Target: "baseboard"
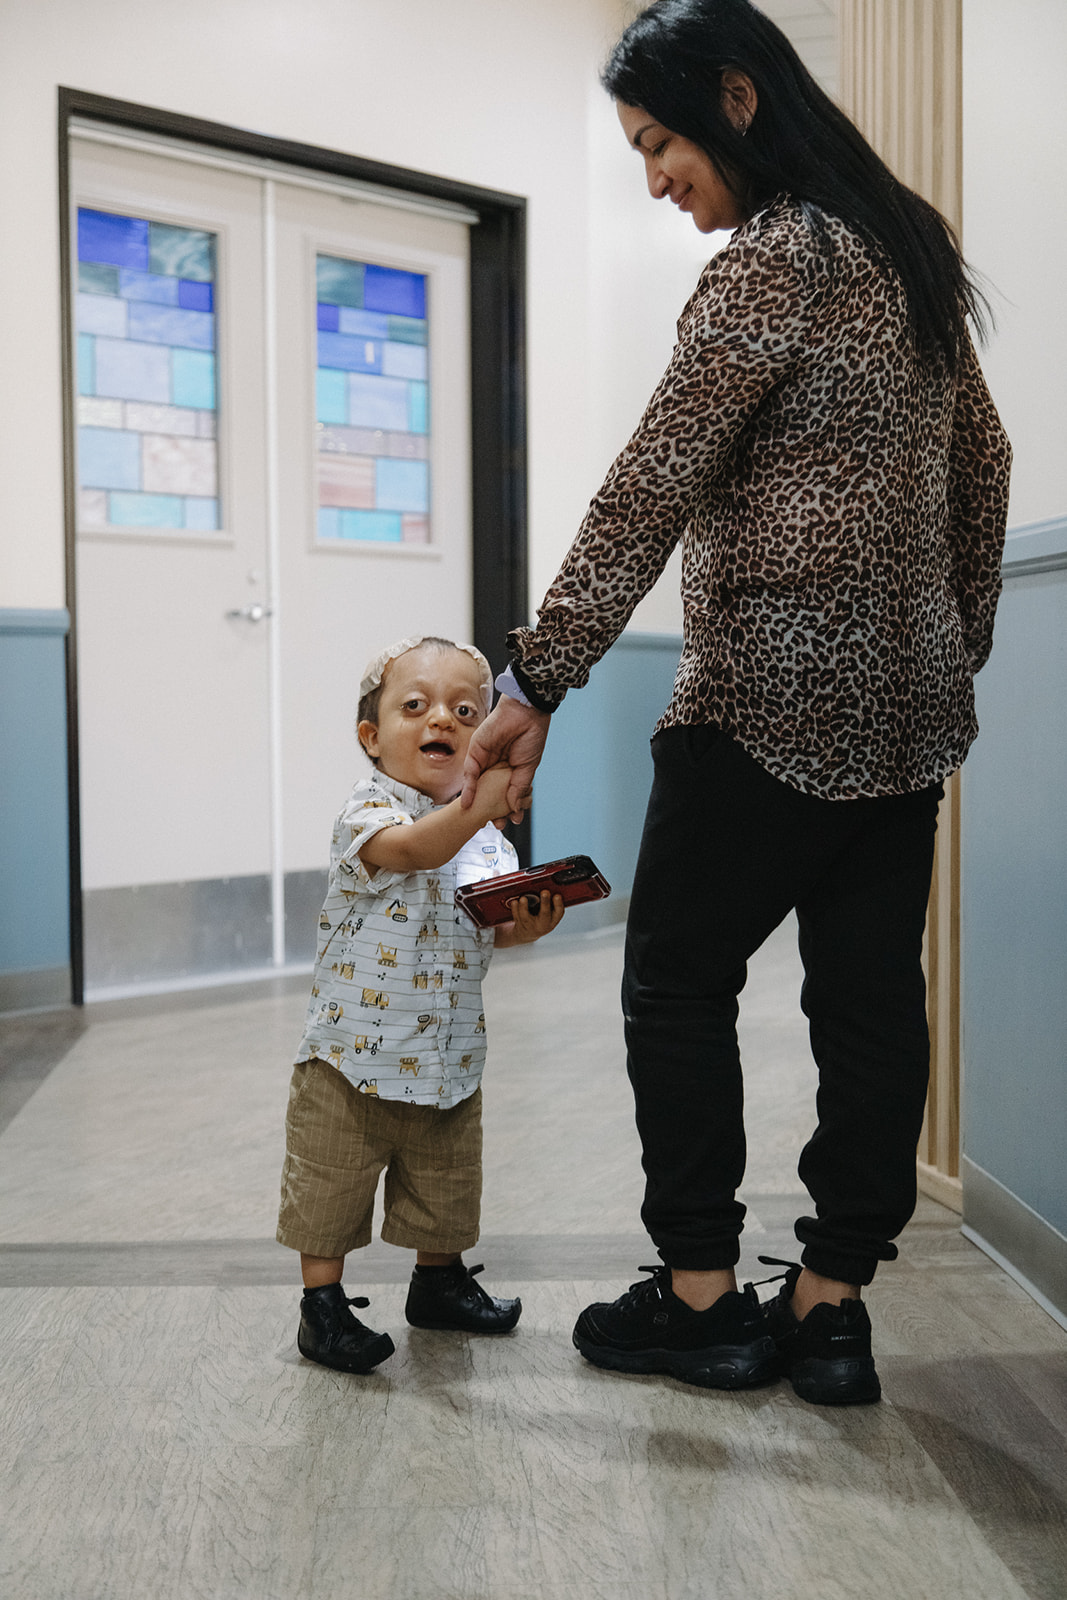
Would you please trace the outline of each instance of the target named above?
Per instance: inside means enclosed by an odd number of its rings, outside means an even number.
[[[68,966],[61,966],[15,972],[0,973],[0,1013],[39,1010],[50,1010],[69,1006],[71,1001],[71,976]]]
[[[963,1189],[963,1233],[996,1261],[1061,1324],[1067,1327],[1067,1238],[976,1163],[963,1156],[961,1166]]]
[[[939,1169],[919,1160],[917,1166],[918,1187],[920,1192],[958,1214],[963,1213],[963,1195],[961,1178],[945,1175]]]

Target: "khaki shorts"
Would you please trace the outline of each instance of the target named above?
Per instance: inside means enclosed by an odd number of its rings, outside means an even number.
[[[339,1070],[315,1059],[294,1066],[286,1122],[287,1152],[283,1169],[277,1240],[305,1254],[334,1258],[371,1242],[374,1198],[381,1173],[385,1170],[383,1241],[399,1246],[443,1253],[468,1249],[478,1240],[482,1178],[481,1089],[450,1109],[386,1100],[360,1092]]]

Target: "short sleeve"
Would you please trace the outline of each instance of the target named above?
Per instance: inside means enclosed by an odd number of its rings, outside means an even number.
[[[358,853],[382,830],[396,826],[410,826],[413,819],[402,809],[379,797],[356,795],[342,813],[335,827],[332,855],[331,886],[376,895],[400,882],[408,874],[379,867],[371,876]]]

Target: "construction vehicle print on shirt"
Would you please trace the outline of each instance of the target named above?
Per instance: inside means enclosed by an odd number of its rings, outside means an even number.
[[[481,1034],[486,1032],[486,1023],[485,1014],[481,1013],[478,1018],[474,1030],[476,1034]]]
[[[397,947],[385,947],[380,941],[377,948],[379,964],[386,967],[395,969],[397,966]]]
[[[406,903],[398,899],[392,902],[387,909],[387,914],[392,920],[402,923],[407,922],[408,918],[408,907]]]
[[[443,973],[435,971],[431,974],[421,971],[413,974],[412,987],[418,990],[425,990],[429,987],[439,991],[443,986]]]
[[[334,977],[339,977],[343,979],[352,980],[354,976],[354,967],[351,963],[343,962],[334,962],[331,968],[331,972]]]
[[[352,1041],[352,1050],[356,1055],[366,1052],[374,1056],[384,1040],[380,1034],[375,1040],[368,1035],[354,1035]]]
[[[401,1057],[399,1063],[399,1073],[402,1074],[408,1072],[417,1077],[420,1069],[420,1062],[418,1057]]]
[[[421,1035],[425,1033],[436,1020],[433,1014],[420,1014],[417,1019],[417,1033]]]
[[[416,940],[416,944],[437,944],[439,937],[439,932],[436,923],[432,924],[424,923],[420,929],[419,933]]]
[[[365,988],[362,990],[361,1007],[375,1007],[383,1010],[389,1007],[389,997],[386,992]]]
[[[468,965],[462,948],[455,948],[453,955],[453,967],[459,970],[468,970]]]
[[[358,1091],[367,1095],[378,1096],[379,1092],[376,1079],[369,1080],[363,1079],[356,1086]]]
[[[461,1056],[459,1063],[460,1070],[464,1072],[469,1072],[473,1061],[473,1053],[466,1053]]]
[[[338,930],[341,936],[346,938],[350,938],[360,931],[363,925],[364,919],[361,915],[353,921],[347,921],[342,924]]]
[[[426,886],[426,895],[429,903],[436,905],[441,903],[443,898],[440,884],[440,880],[436,877],[429,877]]]
[[[459,996],[457,991],[451,991],[449,995],[449,1005],[450,1009],[454,1010],[457,1008],[459,1000]]]
[[[320,1020],[325,1024],[335,1026],[339,1024],[344,1014],[343,1008],[337,1001],[329,1001],[320,1011]]]
[[[331,1063],[335,1068],[340,1068],[344,1052],[344,1048],[342,1044],[338,1043],[330,1044],[328,1055]]]

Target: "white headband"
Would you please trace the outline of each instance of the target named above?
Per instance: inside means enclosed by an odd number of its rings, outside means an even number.
[[[430,636],[420,636],[405,637],[379,653],[367,666],[360,683],[360,699],[380,685],[386,668],[393,660],[423,644]],[[452,647],[468,654],[478,666],[481,676],[480,684],[487,712],[492,708],[493,676],[489,663],[483,654],[473,645],[457,642]]]

